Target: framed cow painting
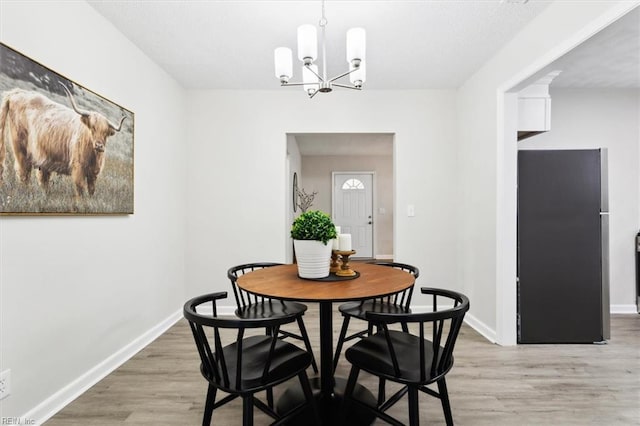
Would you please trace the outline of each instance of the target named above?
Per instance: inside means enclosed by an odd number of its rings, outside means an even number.
[[[61,75],[0,42],[0,214],[133,214],[134,204],[134,113]]]

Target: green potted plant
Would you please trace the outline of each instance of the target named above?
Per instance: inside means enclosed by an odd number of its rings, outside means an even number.
[[[335,227],[329,215],[321,211],[316,210],[305,212],[295,219],[291,229],[291,236],[294,240],[294,245],[298,268],[298,273],[301,278],[323,278],[329,275],[331,253],[332,247],[332,240],[337,237]]]

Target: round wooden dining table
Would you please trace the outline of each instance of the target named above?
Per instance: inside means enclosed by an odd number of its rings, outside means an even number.
[[[350,265],[359,274],[356,278],[340,280],[333,276],[320,280],[311,280],[298,277],[297,265],[293,264],[276,266],[257,270],[238,277],[237,283],[240,288],[254,294],[275,299],[308,302],[317,302],[319,306],[320,354],[320,379],[312,379],[312,386],[320,391],[314,392],[318,399],[318,408],[324,425],[336,424],[346,379],[333,377],[333,337],[332,308],[334,302],[357,301],[394,294],[414,285],[415,281],[413,275],[398,269],[372,264],[355,262]],[[278,412],[285,412],[299,405],[305,398],[295,387],[286,390],[278,401],[277,408]],[[370,391],[358,385],[354,393],[354,397],[370,405],[376,405],[376,400]],[[349,424],[371,424],[374,418],[367,412],[366,416],[359,413],[349,414]]]

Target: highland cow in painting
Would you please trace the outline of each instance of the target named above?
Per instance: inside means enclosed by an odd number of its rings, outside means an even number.
[[[21,182],[28,184],[30,175],[33,168],[37,169],[38,182],[43,189],[47,191],[51,173],[71,175],[76,196],[84,195],[85,186],[90,195],[94,194],[96,180],[104,165],[107,139],[121,130],[123,121],[127,117],[122,117],[118,125],[113,124],[103,115],[97,112],[80,110],[68,88],[60,82],[66,93],[73,109],[55,102],[36,92],[15,89],[5,93],[0,108],[0,151],[4,152],[7,141],[13,151],[15,173]]]

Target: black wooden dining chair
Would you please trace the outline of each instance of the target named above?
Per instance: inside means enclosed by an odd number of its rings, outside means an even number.
[[[414,287],[412,286],[404,290],[395,294],[383,297],[361,301],[344,303],[339,306],[339,311],[344,318],[341,330],[336,346],[333,363],[334,370],[336,370],[343,344],[347,341],[371,335],[374,325],[366,319],[365,315],[367,311],[382,313],[409,313],[411,299]],[[395,262],[373,261],[368,263],[400,269],[410,273],[417,279],[419,276],[419,269],[412,265]],[[366,328],[362,329],[347,336],[348,327],[352,318],[358,319],[367,322]],[[406,325],[402,324],[403,331],[407,331]]]
[[[227,273],[229,279],[230,279],[237,306],[236,314],[239,318],[248,319],[267,318],[274,316],[293,314],[300,330],[300,334],[296,334],[286,330],[280,329],[277,335],[281,338],[292,338],[303,341],[306,349],[312,356],[312,369],[317,373],[318,369],[309,338],[303,319],[303,315],[307,310],[307,306],[302,303],[278,300],[252,294],[241,289],[237,284],[237,278],[246,273],[251,272],[259,269],[281,265],[280,263],[264,262],[259,263],[252,263],[235,266],[230,268]]]
[[[209,426],[212,420],[213,410],[238,397],[243,399],[242,425],[252,426],[254,405],[275,420],[271,425],[281,425],[304,409],[312,407],[313,418],[307,419],[312,423],[320,424],[316,405],[306,371],[311,362],[311,355],[297,346],[277,338],[279,326],[296,321],[296,315],[291,313],[267,318],[244,319],[218,316],[216,302],[227,297],[227,292],[219,292],[196,297],[186,302],[183,309],[184,316],[189,322],[201,361],[200,369],[203,376],[208,382],[208,388],[202,425]],[[271,390],[274,386],[291,379],[297,375],[307,401],[283,415],[279,415],[270,407],[255,396],[257,392]],[[271,335],[259,334],[245,337],[245,330],[267,327],[275,332]],[[220,390],[229,394],[216,403],[216,394]],[[210,302],[212,313],[203,313]],[[223,346],[223,340],[230,340],[229,344]],[[238,333],[228,332],[232,329],[236,329]]]
[[[445,377],[454,364],[453,351],[465,314],[469,309],[468,297],[453,291],[431,288],[422,288],[421,293],[432,296],[432,312],[405,314],[367,312],[366,318],[380,325],[381,331],[358,342],[346,350],[345,357],[352,365],[344,396],[344,412],[348,411],[350,404],[357,404],[371,411],[379,418],[393,425],[400,426],[401,422],[385,413],[408,392],[409,420],[410,426],[419,426],[418,390],[424,392],[441,400],[447,426],[453,425],[453,421]],[[351,397],[359,374],[361,370],[381,378],[405,385],[396,393],[374,408]],[[389,329],[388,324],[403,322],[418,326],[418,335]],[[428,387],[437,383],[437,391]]]

